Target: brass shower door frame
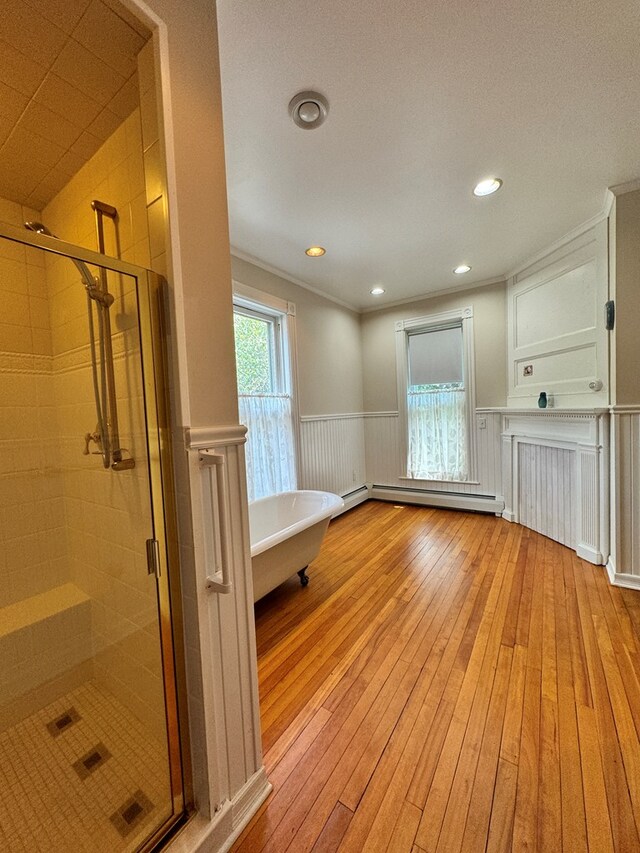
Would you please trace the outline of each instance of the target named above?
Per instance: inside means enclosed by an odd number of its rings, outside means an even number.
[[[185,819],[191,799],[191,774],[188,730],[186,676],[184,669],[183,623],[181,602],[176,507],[171,448],[171,427],[169,414],[168,369],[165,345],[166,335],[166,281],[154,271],[51,237],[0,223],[0,237],[5,239],[72,259],[76,259],[105,270],[126,275],[134,279],[137,300],[148,455],[150,498],[154,536],[158,543],[158,570],[156,574],[159,610],[159,625],[166,714],[169,767],[173,814],[139,850],[143,853],[150,851]]]

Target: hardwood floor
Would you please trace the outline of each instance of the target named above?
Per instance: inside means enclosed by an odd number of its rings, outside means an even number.
[[[579,560],[573,552],[529,530],[491,516],[369,502],[332,522],[319,558],[312,565],[307,589],[291,579],[256,606],[262,726],[266,769],[275,790],[235,844],[234,851],[319,851],[438,853],[496,851],[588,851],[596,853],[640,851],[640,593],[609,586],[604,569]]]

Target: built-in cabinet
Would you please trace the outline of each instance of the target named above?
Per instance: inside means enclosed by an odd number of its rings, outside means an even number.
[[[609,333],[606,329],[604,319],[605,304],[608,298],[608,236],[607,219],[602,221],[562,244],[516,273],[509,279],[507,288],[508,314],[508,406],[535,405],[542,390],[557,407],[590,407],[607,405],[609,401]]]

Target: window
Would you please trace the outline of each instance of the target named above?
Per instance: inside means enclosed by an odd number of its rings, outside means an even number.
[[[234,297],[234,326],[240,421],[248,427],[246,451],[247,481],[249,500],[296,488],[295,443],[292,409],[291,376],[289,353],[288,311],[293,307],[264,295],[264,303],[237,293]],[[248,288],[242,288],[243,293],[250,292]]]
[[[406,449],[407,475],[410,479],[445,481],[467,481],[471,479],[473,456],[473,437],[470,425],[473,408],[472,309],[403,321],[396,325],[399,391]]]

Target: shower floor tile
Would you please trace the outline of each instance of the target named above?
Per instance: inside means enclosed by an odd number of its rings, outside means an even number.
[[[150,735],[144,725],[111,694],[92,682],[88,682],[14,726],[0,733],[0,850],[10,853],[42,851],[49,853],[114,853],[135,850],[171,812],[167,749]],[[64,719],[71,708],[79,718],[54,733],[56,720]]]

